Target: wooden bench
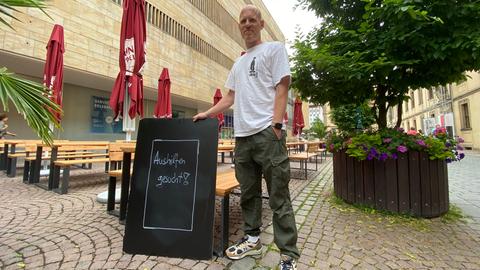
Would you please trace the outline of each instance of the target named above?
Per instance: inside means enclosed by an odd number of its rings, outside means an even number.
[[[34,183],[38,186],[45,189],[50,190],[54,189],[54,187],[58,188],[60,172],[60,167],[68,167],[67,173],[69,173],[70,166],[78,164],[93,164],[91,163],[105,162],[106,170],[108,169],[108,158],[87,158],[83,154],[78,156],[73,155],[69,155],[67,160],[58,160],[58,157],[67,152],[75,152],[79,151],[94,152],[103,151],[103,153],[107,153],[109,142],[107,141],[70,141],[66,142],[56,142],[51,146],[51,150],[49,162],[50,167],[49,172],[48,181],[46,185],[40,182],[40,171],[42,159],[44,155],[43,149],[49,147],[42,144],[37,144],[37,147],[35,159],[31,164],[29,179],[29,183]],[[56,166],[55,161],[70,161],[76,164],[59,164]],[[59,167],[57,172],[53,173],[56,167]],[[79,160],[82,162],[75,161],[73,160]],[[103,159],[103,161],[99,160]]]
[[[24,163],[23,182],[29,184],[33,183],[32,181],[33,177],[30,177],[33,175],[32,168],[33,168],[32,164],[34,164],[37,159],[36,152],[36,146],[33,146],[33,149],[26,148],[26,156],[24,159]],[[88,158],[97,157],[105,157],[108,153],[95,153],[91,151],[81,150],[79,151],[81,152],[73,151],[62,152],[58,153],[57,160],[66,160],[75,158],[80,157]],[[51,160],[51,149],[48,147],[42,147],[45,152],[41,157],[41,161],[47,160]]]
[[[40,140],[4,140],[4,151],[3,155],[4,159],[4,163],[3,167],[6,171],[7,176],[12,177],[16,177],[16,172],[17,158],[26,156],[24,150],[27,146],[41,142]],[[23,149],[20,152],[19,149]]]
[[[235,145],[233,144],[219,144],[218,146],[217,153],[221,154],[221,162],[224,163],[225,163],[225,154],[228,153],[231,159],[232,163],[234,162],[234,156],[233,156]]]
[[[108,148],[108,154],[104,154],[103,157],[90,155],[80,155],[68,156],[67,159],[54,161],[53,182],[53,191],[54,191],[60,194],[66,194],[68,191],[70,167],[74,165],[89,163],[89,164],[96,163],[106,163],[106,170],[108,171],[110,167],[117,168],[118,164],[122,159],[122,154],[121,147],[133,144],[131,143],[116,143],[109,143]],[[62,179],[60,184],[60,171],[63,167],[63,174]],[[96,149],[102,149],[101,147]]]
[[[217,173],[216,182],[216,196],[220,197],[221,201],[220,222],[220,243],[218,248],[213,250],[217,256],[223,256],[223,251],[227,248],[228,244],[229,232],[229,203],[230,195],[235,188],[239,187],[239,184],[235,176],[235,170],[230,170],[226,172]]]
[[[319,153],[317,152],[318,148],[318,145],[313,144],[309,144],[306,151],[288,155],[290,161],[299,161],[300,165],[299,170],[304,170],[305,174],[305,179],[309,178],[308,177],[308,163],[313,157],[315,161],[315,171],[318,170],[318,157]]]

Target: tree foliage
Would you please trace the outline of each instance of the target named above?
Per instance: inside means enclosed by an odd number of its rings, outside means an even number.
[[[326,133],[326,127],[322,121],[318,118],[316,118],[311,125],[311,128],[307,131],[306,129],[304,132],[309,135],[310,135],[315,138],[319,139],[323,139],[325,137]]]
[[[353,133],[361,130],[368,129],[375,123],[375,119],[373,114],[370,108],[366,102],[358,106],[353,104],[341,105],[337,107],[332,108],[330,115],[334,124],[337,126],[340,132],[346,135]]]
[[[13,29],[11,25],[3,18],[1,17],[9,17],[13,19],[18,21],[18,20],[13,14],[12,16],[12,11],[19,12],[21,12],[15,7],[32,7],[40,9],[43,13],[50,17],[44,10],[44,8],[46,8],[45,0],[0,0],[0,23],[4,24]]]
[[[315,103],[323,104],[328,102],[334,107],[345,104],[360,104],[366,100],[373,100],[372,107],[379,128],[386,127],[387,110],[391,107],[402,103],[410,89],[425,88],[456,82],[465,79],[465,71],[480,70],[480,0],[359,0],[355,1],[337,0],[300,0],[301,5],[313,11],[325,22],[305,37],[297,37],[295,44],[296,52],[294,56],[294,85],[304,98],[308,97]]]

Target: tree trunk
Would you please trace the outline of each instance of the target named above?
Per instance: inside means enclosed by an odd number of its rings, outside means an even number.
[[[378,113],[376,119],[377,124],[379,129],[385,129],[387,126],[387,104],[385,96],[386,94],[386,88],[381,86],[379,86],[377,90],[377,96],[375,100],[375,105],[377,108]]]
[[[395,127],[395,128],[399,128],[401,124],[402,120],[402,115],[403,109],[402,111],[403,103],[404,102],[399,102],[397,106],[397,121]]]

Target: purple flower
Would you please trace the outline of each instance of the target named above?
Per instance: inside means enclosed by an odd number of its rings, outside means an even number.
[[[367,156],[367,160],[371,160],[374,158],[374,154],[373,156],[370,152]]]
[[[408,152],[406,151],[408,150],[406,146],[402,145],[400,145],[397,147],[397,151],[401,152],[402,153]]]
[[[396,131],[403,132],[404,132],[404,129],[400,127],[396,129],[398,130]]]
[[[460,160],[464,158],[465,156],[465,154],[464,153],[460,153],[459,158]]]
[[[398,159],[398,155],[396,153],[392,153],[391,156],[392,159]]]
[[[370,153],[368,154],[374,155],[372,156],[378,157],[379,153],[377,151],[373,146],[370,150]]]
[[[415,141],[417,142],[416,143],[421,146],[424,147],[426,147],[426,145],[424,141],[420,139]]]
[[[464,139],[461,137],[457,137],[457,142],[460,143],[464,143]]]
[[[334,151],[334,147],[335,149],[334,144],[330,144],[329,148],[331,150],[329,151]]]
[[[449,163],[453,162],[452,161],[450,158],[446,158],[446,162]]]
[[[464,149],[461,145],[457,145],[456,148],[458,150],[464,150]]]
[[[388,144],[389,143],[392,141],[392,138],[385,138],[384,137],[383,142]]]
[[[445,144],[446,147],[451,147],[451,143],[447,141]]]
[[[383,161],[387,159],[388,158],[388,154],[386,153],[381,153],[379,159],[379,160]]]

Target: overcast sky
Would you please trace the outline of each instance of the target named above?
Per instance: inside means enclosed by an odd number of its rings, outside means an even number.
[[[284,35],[287,40],[287,48],[291,54],[291,49],[289,48],[291,44],[295,38],[295,32],[297,25],[301,32],[305,34],[309,32],[312,28],[318,24],[319,20],[312,12],[298,8],[294,10],[294,6],[297,4],[298,0],[263,0],[264,3],[282,31]]]

